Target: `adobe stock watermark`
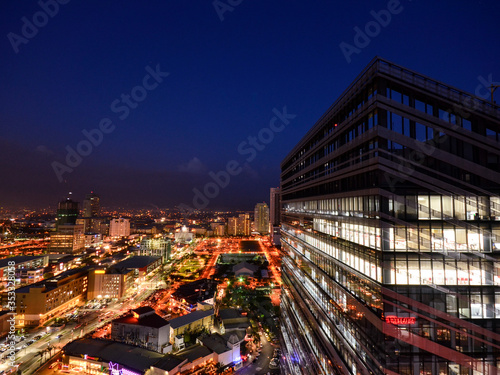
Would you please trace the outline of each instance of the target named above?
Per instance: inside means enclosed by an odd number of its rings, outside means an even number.
[[[64,163],[57,161],[53,161],[51,165],[59,182],[63,182],[63,177],[65,173],[70,173],[83,162],[83,158],[91,154],[94,148],[99,146],[103,141],[104,135],[112,133],[117,127],[109,117],[103,117],[96,128],[90,130],[82,129],[83,139],[74,146],[67,145],[65,148],[67,152]],[[112,101],[110,105],[110,111],[118,115],[118,119],[123,121],[127,118],[132,110],[137,108],[148,96],[148,92],[157,88],[170,73],[161,71],[158,63],[154,69],[149,66],[144,67],[147,73],[143,78],[140,84],[134,87],[126,94],[122,93],[119,99]]]
[[[8,261],[7,264],[8,266],[6,271],[7,275],[7,309],[11,311],[7,313],[10,317],[7,320],[9,326],[7,339],[8,347],[6,356],[7,356],[10,363],[11,367],[15,367],[16,341],[16,335],[15,337],[16,330],[15,325],[16,311],[15,274],[15,261]]]
[[[400,0],[389,0],[387,4],[386,9],[382,9],[378,11],[372,10],[369,12],[373,19],[366,23],[363,29],[357,26],[354,27],[354,31],[353,44],[350,44],[343,41],[338,45],[348,63],[351,63],[353,54],[358,54],[371,43],[372,39],[376,37],[381,33],[382,29],[387,27],[391,23],[393,16],[401,13],[405,9],[401,4]]]
[[[21,35],[11,32],[6,35],[15,53],[19,53],[19,47],[26,44],[39,33],[39,29],[47,25],[50,19],[55,17],[59,13],[60,5],[64,5],[68,4],[70,0],[47,0],[45,1],[41,0],[37,2],[41,9],[32,15],[31,20],[26,17],[22,17]]]
[[[275,134],[284,131],[289,122],[297,116],[287,112],[287,108],[285,105],[281,111],[274,107],[272,111],[275,115],[270,120],[268,126],[260,129],[256,136],[249,136],[237,146],[237,151],[240,156],[246,156],[243,163],[234,159],[227,162],[225,169],[217,172],[210,171],[208,174],[211,180],[204,185],[202,189],[194,188],[192,190],[194,194],[192,200],[192,206],[182,203],[177,208],[183,213],[191,213],[197,210],[203,209],[208,206],[210,200],[215,198],[220,194],[221,190],[227,187],[231,181],[231,177],[237,177],[243,170],[242,165],[250,163],[256,158],[258,153],[264,150],[275,138]]]
[[[426,142],[414,141],[415,149],[410,150],[407,159],[400,158],[398,164],[398,168],[395,178],[386,173],[384,177],[389,186],[390,190],[394,192],[397,183],[404,182],[416,172],[416,168],[424,163],[426,157],[431,156],[435,152],[437,147],[441,144],[448,141],[449,136],[442,127],[434,129],[439,132],[442,136],[431,139]],[[467,96],[459,103],[455,103],[440,115],[440,119],[447,122],[451,130],[457,129],[461,126],[450,121],[449,116],[451,114],[459,116],[463,119],[468,119],[471,115],[470,111],[478,109],[481,105],[479,101],[475,98]],[[490,97],[490,93],[489,88],[493,85],[499,85],[500,83],[493,81],[492,73],[486,78],[480,76],[476,77],[479,83],[476,87],[474,93],[477,97],[487,101]]]
[[[229,12],[233,12],[235,8],[236,7],[240,5],[243,1],[244,0],[214,0],[212,3],[217,14],[221,22],[224,21],[224,13]]]

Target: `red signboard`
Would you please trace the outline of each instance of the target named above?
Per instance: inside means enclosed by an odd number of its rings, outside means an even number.
[[[404,317],[390,316],[386,316],[385,321],[391,324],[398,325],[407,325],[411,324],[411,325],[416,323],[416,318],[414,317]]]

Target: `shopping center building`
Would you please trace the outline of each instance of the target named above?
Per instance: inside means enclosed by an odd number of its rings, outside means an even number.
[[[282,335],[285,346],[284,373],[301,374],[496,374],[500,362],[500,108],[495,104],[377,57],[360,74],[285,158],[281,164],[282,248],[288,256],[283,258]]]

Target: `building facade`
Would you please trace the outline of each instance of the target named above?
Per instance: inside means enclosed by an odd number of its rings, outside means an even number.
[[[159,256],[163,258],[163,262],[170,260],[171,256],[171,241],[166,237],[162,237],[160,238],[145,238],[141,241],[140,246],[139,255],[144,256]]]
[[[126,237],[130,236],[130,220],[125,218],[119,218],[117,219],[113,219],[110,221],[109,234],[110,237]]]
[[[76,220],[79,214],[79,203],[72,200],[71,197],[71,192],[70,196],[64,200],[58,203],[56,222],[56,229],[59,225],[72,224],[76,224]]]
[[[254,210],[254,229],[261,234],[269,233],[269,208],[266,203],[257,203]]]
[[[96,194],[94,192],[90,192],[92,193],[86,195],[86,197],[83,202],[83,217],[88,218],[94,217],[98,217],[100,213],[100,197]]]
[[[134,285],[135,277],[134,270],[118,270],[111,267],[106,270],[102,269],[92,270],[89,271],[88,286],[88,291],[87,296],[88,300],[104,298],[106,299],[111,298],[123,298]]]
[[[27,326],[37,326],[44,323],[60,313],[84,303],[87,297],[88,275],[88,270],[82,269],[76,269],[67,271],[59,275],[43,281],[16,289],[16,326],[21,328]],[[7,293],[2,294],[4,305]]]
[[[113,320],[111,324],[111,339],[142,347],[158,352],[163,353],[170,352],[172,348],[169,343],[170,337],[170,326],[168,322],[156,314],[154,309],[148,306],[132,309],[132,313],[123,317]]]
[[[51,252],[71,254],[77,254],[83,252],[85,249],[85,243],[84,224],[58,224],[56,232],[51,233],[49,249]]]
[[[304,374],[496,374],[500,363],[500,154],[500,111],[498,106],[407,69],[378,58],[372,61],[286,157],[281,164],[282,214],[282,247],[288,256],[283,258],[282,335],[285,346],[285,373]]]

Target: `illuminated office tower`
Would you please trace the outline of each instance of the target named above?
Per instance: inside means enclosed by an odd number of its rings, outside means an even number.
[[[283,259],[282,326],[285,359],[283,372],[287,374],[495,374],[500,364],[500,148],[500,109],[497,105],[377,57],[370,63],[292,150],[281,163],[282,215],[282,248],[288,255]]]
[[[72,193],[69,193],[68,197],[62,201],[58,203],[56,223],[56,229],[60,225],[64,225],[68,224],[75,225],[79,214],[79,203],[72,200],[71,197]]]

